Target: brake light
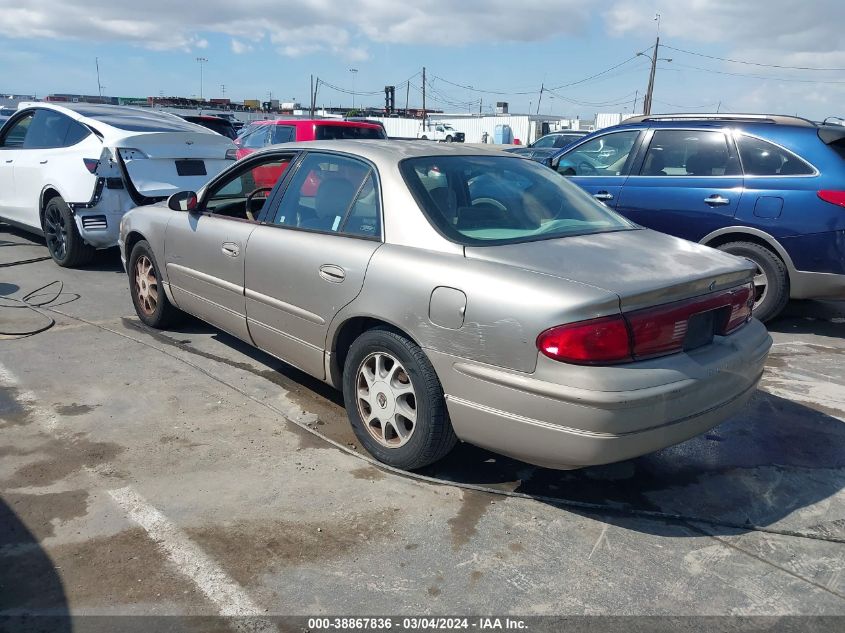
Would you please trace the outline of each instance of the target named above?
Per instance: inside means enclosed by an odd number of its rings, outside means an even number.
[[[752,283],[739,287],[694,298],[612,316],[583,321],[554,327],[541,333],[537,340],[537,347],[545,355],[555,360],[577,364],[611,364],[657,357],[683,351],[690,320],[697,315],[712,311],[713,334],[724,335],[732,333],[751,319],[754,292]]]
[[[540,334],[537,340],[537,347],[543,354],[555,360],[579,364],[610,364],[633,360],[628,328],[623,315],[615,315],[553,327]]]
[[[95,174],[97,169],[99,165],[99,160],[97,159],[83,158],[83,161],[86,168],[91,174]]]
[[[845,207],[845,191],[822,190],[817,192],[818,197],[824,201],[840,206]]]

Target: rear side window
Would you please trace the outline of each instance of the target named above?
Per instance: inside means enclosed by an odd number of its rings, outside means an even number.
[[[701,176],[710,177],[717,176],[740,175],[739,162],[730,155],[725,134],[713,131],[683,130],[656,130],[639,175],[647,176]]]
[[[751,176],[775,176],[798,175],[811,175],[815,173],[814,169],[802,159],[789,151],[763,140],[739,134],[736,138],[745,174]]]
[[[49,148],[55,148],[64,146],[65,138],[72,120],[58,112],[42,109],[36,111],[23,145],[24,149]]]
[[[291,142],[296,140],[295,127],[287,125],[274,125],[272,130],[271,141],[272,144]]]
[[[380,218],[377,189],[372,168],[367,164],[353,158],[317,153],[311,153],[303,160],[289,184],[273,221],[274,224],[333,233],[376,238],[380,236]]]
[[[379,127],[346,126],[336,125],[316,125],[315,136],[316,140],[365,139],[382,139],[386,138],[384,131]]]
[[[88,137],[91,133],[90,129],[79,123],[71,120],[68,129],[64,142],[64,146],[69,147],[75,145]]]

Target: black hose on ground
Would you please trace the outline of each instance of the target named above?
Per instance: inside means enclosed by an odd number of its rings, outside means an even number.
[[[21,338],[29,337],[48,330],[54,326],[56,322],[53,318],[38,308],[44,308],[58,299],[63,291],[63,282],[56,280],[31,291],[21,298],[9,297],[0,297],[0,308],[23,309],[30,310],[46,320],[46,324],[30,330],[18,331],[17,332],[0,330],[0,335],[5,336]],[[57,289],[54,294],[50,294],[48,299],[36,302],[31,300],[44,290],[57,284]],[[51,259],[48,257],[40,259]]]

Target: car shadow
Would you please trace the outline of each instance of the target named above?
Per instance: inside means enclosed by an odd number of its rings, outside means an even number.
[[[685,442],[626,462],[567,471],[539,468],[468,445],[459,445],[446,459],[419,472],[450,482],[478,484],[511,490],[554,504],[557,499],[583,504],[597,504],[616,509],[602,520],[630,529],[658,534],[698,536],[693,532],[677,531],[676,522],[645,521],[638,515],[653,512],[704,518],[719,524],[771,526],[798,511],[836,495],[845,485],[845,424],[832,416],[759,390],[739,414],[709,432]],[[723,525],[710,525],[707,531],[718,534],[737,534],[747,530]],[[568,509],[589,515],[596,512],[560,504]],[[822,531],[826,526],[799,526]]]
[[[845,338],[845,301],[791,301],[778,318],[766,324],[769,331],[787,334],[812,334],[834,338]]]
[[[37,539],[5,499],[0,497],[0,630],[48,630],[60,633],[72,631],[69,607],[62,579],[48,553],[42,548]]]

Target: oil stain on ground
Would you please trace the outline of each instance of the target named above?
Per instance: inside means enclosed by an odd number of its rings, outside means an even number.
[[[76,416],[83,415],[92,411],[100,405],[90,405],[73,403],[69,405],[59,405],[54,408],[59,415],[66,416]]]
[[[395,512],[390,509],[350,516],[335,517],[322,521],[269,520],[265,521],[240,521],[229,524],[206,526],[186,529],[186,533],[205,551],[215,557],[235,580],[242,584],[252,584],[264,574],[281,572],[285,567],[338,559],[354,554],[355,549],[364,547],[371,542],[377,545],[392,537],[396,538],[391,531],[395,526]]]
[[[54,535],[56,521],[60,523],[83,516],[87,513],[88,492],[84,490],[72,490],[63,492],[40,494],[22,494],[7,492],[3,493],[3,500],[38,541]],[[21,542],[24,536],[14,529],[14,524],[8,525],[2,524],[0,528],[0,547]]]
[[[468,543],[471,538],[477,533],[477,525],[489,507],[496,499],[495,495],[464,489],[462,493],[462,504],[456,516],[448,520],[450,526],[453,550],[457,550]]]

